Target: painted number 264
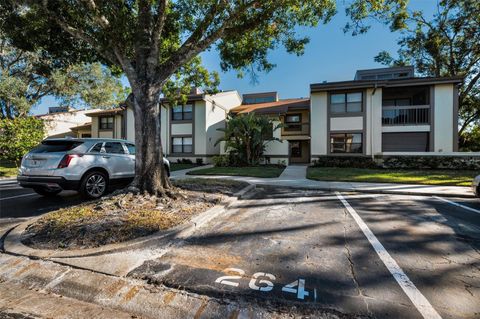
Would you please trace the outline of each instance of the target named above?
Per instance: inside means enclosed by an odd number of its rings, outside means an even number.
[[[258,272],[253,274],[249,283],[249,289],[265,292],[273,290],[276,277],[272,274],[262,272]],[[224,270],[225,273],[236,274],[234,275],[221,276],[214,281],[221,284],[235,287],[239,287],[239,280],[245,276],[245,271],[241,269],[235,268],[228,268]],[[305,290],[305,279],[299,279],[295,281],[282,287],[282,292],[292,293],[296,294],[296,297],[303,300],[306,296],[309,296],[309,292]]]

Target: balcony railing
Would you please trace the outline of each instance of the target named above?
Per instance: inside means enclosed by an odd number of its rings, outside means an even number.
[[[382,125],[422,125],[430,123],[430,105],[415,105],[413,106],[384,106],[382,109]]]
[[[282,127],[281,131],[281,135],[285,136],[292,135],[305,135],[309,133],[309,128],[310,124],[308,123],[283,123],[284,127]]]

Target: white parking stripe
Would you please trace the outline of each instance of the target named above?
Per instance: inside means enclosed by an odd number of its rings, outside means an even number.
[[[336,191],[336,195],[356,222],[380,258],[392,275],[423,317],[427,319],[441,319],[441,317],[424,296],[417,288],[383,246],[357,213],[340,193]]]
[[[467,210],[480,214],[480,210],[479,210],[454,202],[441,197],[435,196],[433,196],[434,198],[448,203],[455,206],[460,207]]]
[[[0,201],[11,199],[23,197],[37,195],[36,193],[28,193],[30,194],[25,194],[14,196],[4,198],[0,198]]]

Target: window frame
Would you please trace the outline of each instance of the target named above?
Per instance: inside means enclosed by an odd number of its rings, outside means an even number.
[[[358,131],[348,132],[344,131],[336,132],[335,131],[329,133],[329,143],[328,152],[329,154],[340,155],[352,156],[359,155],[364,155],[365,153],[365,135],[363,131]],[[356,134],[360,135],[360,143],[348,143],[346,142],[347,138],[347,135],[354,135]],[[356,144],[360,144],[361,147],[360,152],[348,152],[347,149],[349,144],[351,145]],[[333,143],[332,140],[332,135],[343,135],[344,137],[344,142],[342,143]],[[343,146],[344,152],[337,152],[333,150],[333,144],[343,144]]]
[[[182,136],[171,136],[171,154],[194,154],[194,142],[193,135],[186,135]],[[175,152],[174,146],[175,148],[174,139],[176,139],[177,138],[182,139],[181,150],[181,152]],[[187,138],[191,139],[191,144],[184,144],[184,139],[188,139]],[[185,146],[189,146],[191,147],[191,151],[189,152],[185,152]],[[180,146],[180,144],[175,145],[178,146]]]
[[[284,127],[284,131],[302,131],[302,113],[292,113],[290,114],[286,114],[284,119],[284,123],[286,126]],[[290,116],[298,116],[300,120],[295,122],[287,121],[287,118]]]
[[[338,116],[351,116],[363,114],[365,110],[365,96],[364,91],[342,91],[338,92],[334,91],[329,93],[328,100],[328,110],[331,115]],[[361,98],[360,102],[348,102],[348,94],[360,94]],[[360,103],[360,107],[361,107],[360,111],[348,111],[348,103]],[[335,95],[344,95],[343,102],[344,103],[332,103],[332,97]],[[332,106],[337,104],[341,105],[343,104],[343,111],[337,112],[333,110]]]
[[[176,105],[171,108],[171,116],[172,122],[182,122],[189,121],[187,122],[193,121],[194,107],[194,103],[187,103],[183,105]],[[185,112],[185,108],[186,106],[190,106],[191,107],[191,111],[187,112]],[[181,112],[176,112],[174,111],[176,107],[180,107],[181,108]],[[181,118],[180,119],[176,119],[175,116],[175,114],[180,114],[181,116]],[[190,114],[190,118],[186,118],[185,114]]]
[[[99,130],[113,130],[115,125],[115,121],[114,116],[100,116],[99,119]],[[108,121],[106,122],[107,126],[106,128],[102,126],[102,119],[108,119],[111,118],[112,120],[111,124],[111,128],[108,127]]]

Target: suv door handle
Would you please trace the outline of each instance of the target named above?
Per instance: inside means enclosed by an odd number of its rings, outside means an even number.
[[[107,159],[111,157],[109,156],[105,156],[105,155],[101,157],[106,158],[107,158]]]

